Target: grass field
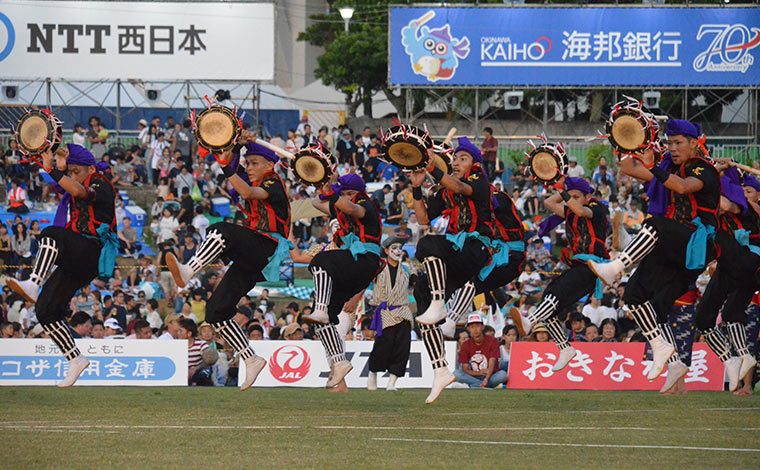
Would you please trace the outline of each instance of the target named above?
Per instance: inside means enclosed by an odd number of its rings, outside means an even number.
[[[434,405],[423,405],[427,390],[405,390],[397,392],[355,390],[341,396],[314,389],[253,389],[245,393],[233,388],[139,388],[83,387],[60,391],[52,387],[0,387],[2,451],[0,467],[11,469],[41,468],[144,469],[161,468],[470,468],[616,468],[760,468],[760,400],[756,397],[734,397],[727,393],[693,392],[686,396],[663,397],[651,392],[447,390]]]

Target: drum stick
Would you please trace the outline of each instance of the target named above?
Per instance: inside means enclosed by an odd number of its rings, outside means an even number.
[[[425,15],[415,22],[416,24],[416,28],[418,28],[430,20],[435,16],[435,12],[433,11],[428,11]]]
[[[265,147],[271,150],[280,156],[284,158],[295,159],[295,155],[287,151],[269,143],[264,140],[256,138],[254,142]]]
[[[443,145],[448,145],[453,137],[456,133],[457,129],[452,127],[446,136],[443,142]]]
[[[729,164],[738,168],[746,172],[751,173],[755,175],[760,176],[760,170],[738,163],[732,161]]]

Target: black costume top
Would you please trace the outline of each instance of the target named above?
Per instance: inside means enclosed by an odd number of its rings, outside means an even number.
[[[270,232],[277,233],[286,238],[288,237],[290,222],[290,206],[286,190],[283,182],[279,176],[274,172],[268,172],[257,185],[251,185],[260,187],[267,191],[269,195],[268,199],[246,201],[248,221],[247,224],[249,228],[261,232]]]
[[[473,166],[460,180],[472,187],[472,193],[469,197],[462,194],[456,194],[449,190],[444,188],[438,191],[428,202],[428,217],[431,221],[441,215],[447,215],[449,219],[447,232],[454,234],[465,232],[471,233],[476,231],[481,235],[489,238],[493,237],[493,211],[490,186],[487,177],[480,166]]]
[[[704,185],[702,189],[696,192],[682,195],[678,194],[674,191],[670,191],[671,201],[668,209],[667,216],[679,223],[694,227],[691,221],[698,216],[703,224],[718,227],[717,214],[721,192],[720,176],[711,162],[700,157],[695,157],[687,160],[679,166],[671,168],[671,172],[682,178],[694,177],[700,179]]]
[[[89,194],[84,198],[72,198],[69,209],[71,217],[65,227],[83,235],[98,236],[96,230],[102,224],[107,224],[114,233],[116,231],[115,208],[115,191],[109,180],[101,174],[96,172],[90,175],[83,184]]]

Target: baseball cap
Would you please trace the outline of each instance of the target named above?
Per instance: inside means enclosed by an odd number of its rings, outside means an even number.
[[[294,333],[298,330],[301,330],[301,326],[299,324],[295,323],[289,323],[284,329],[281,336],[286,337],[293,334]]]
[[[104,325],[105,328],[110,328],[114,330],[119,330],[121,332],[122,328],[116,319],[112,317],[105,320]]]
[[[198,327],[199,332],[200,330],[200,329],[204,327],[208,327],[213,329],[212,324],[211,326],[208,322],[204,321]]]
[[[467,324],[468,326],[472,324],[478,323],[482,324],[483,322],[481,315],[478,313],[471,313],[468,317]]]
[[[142,125],[147,126],[148,123],[147,120],[143,119],[141,119],[137,122]]]

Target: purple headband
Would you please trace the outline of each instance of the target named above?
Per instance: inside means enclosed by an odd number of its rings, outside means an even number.
[[[590,194],[594,193],[594,189],[590,185],[585,179],[577,177],[565,177],[565,189],[569,191],[570,190],[578,190],[586,194]]]
[[[458,137],[458,145],[456,149],[455,148],[455,153],[462,151],[467,152],[472,157],[474,162],[478,163],[482,163],[482,156],[481,152],[475,145],[471,143],[467,137]]]
[[[361,192],[366,192],[366,185],[363,179],[359,175],[350,173],[345,175],[338,178],[338,183],[332,186],[333,190],[339,194],[342,190],[355,190]]]
[[[68,143],[67,146],[69,154],[67,158],[67,164],[86,166],[95,166],[96,162],[92,153],[85,147],[75,144]]]
[[[742,186],[748,186],[753,188],[757,191],[760,191],[760,183],[754,176],[745,173],[743,177]]]
[[[247,155],[256,155],[261,156],[274,163],[278,163],[279,159],[276,153],[268,148],[254,142],[250,142],[245,145],[247,151]]]
[[[666,135],[671,136],[682,135],[698,139],[701,134],[701,127],[699,124],[695,124],[685,120],[671,119],[667,121],[667,128]]]
[[[722,195],[735,204],[742,208],[742,212],[746,211],[747,207],[747,202],[742,187],[732,181],[730,177],[724,175],[721,179],[721,191]]]

